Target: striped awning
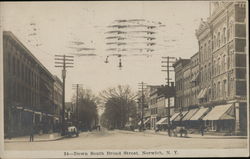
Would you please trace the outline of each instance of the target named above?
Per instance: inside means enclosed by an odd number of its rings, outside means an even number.
[[[170,121],[172,121],[179,115],[179,111],[178,113],[173,114],[170,119]]]
[[[204,115],[206,113],[209,111],[209,108],[202,108],[198,110],[190,119],[191,120],[197,120],[201,119]]]
[[[225,104],[227,105],[222,105],[216,106],[202,119],[205,120],[223,120],[236,119],[228,113],[230,112],[230,111],[232,107],[232,104]]]
[[[29,112],[33,113],[31,112],[35,112],[29,109],[24,109],[24,111]]]
[[[200,109],[190,109],[192,110],[188,110],[190,111],[184,116],[182,120],[185,121],[186,120],[190,120],[190,118]]]
[[[168,120],[166,116],[165,118],[161,118],[160,120],[156,122],[156,125],[160,125],[169,124],[167,122]]]
[[[176,121],[180,121],[188,112],[189,111],[184,111],[178,114],[178,116],[173,120]]]

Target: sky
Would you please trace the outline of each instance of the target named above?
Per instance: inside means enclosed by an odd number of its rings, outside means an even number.
[[[119,85],[130,85],[134,91],[138,91],[138,83],[143,81],[149,85],[161,85],[166,84],[166,72],[162,72],[161,64],[162,56],[171,56],[185,58],[189,58],[198,51],[198,41],[195,35],[195,31],[199,26],[201,18],[206,19],[209,14],[209,2],[203,1],[178,2],[170,1],[160,1],[156,2],[148,1],[141,2],[137,1],[133,2],[120,1],[92,2],[87,1],[83,2],[1,2],[0,5],[1,26],[4,30],[13,32],[21,41],[41,62],[51,73],[56,75],[61,79],[61,68],[54,68],[54,54],[65,54],[69,55],[77,52],[71,48],[75,46],[71,41],[80,41],[84,43],[83,46],[87,48],[94,48],[94,50],[84,51],[80,53],[92,53],[98,56],[88,56],[74,57],[74,68],[67,69],[66,84],[66,101],[70,101],[73,93],[72,84],[78,83],[83,85],[83,88],[91,89],[96,94],[105,89]],[[107,28],[113,21],[119,19],[145,19],[149,21],[155,21],[160,22],[166,26],[157,31],[157,43],[163,46],[155,50],[150,57],[142,56],[130,56],[129,52],[122,59],[122,69],[118,69],[119,61],[118,57],[110,57],[108,64],[104,63],[106,56],[111,53],[106,51],[107,47],[105,39]],[[172,72],[171,76],[175,76]]]

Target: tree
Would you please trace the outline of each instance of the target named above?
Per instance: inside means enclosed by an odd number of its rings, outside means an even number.
[[[78,120],[77,122],[81,124],[79,125],[81,129],[90,129],[97,124],[98,124],[98,119],[97,106],[99,102],[99,98],[94,95],[91,90],[87,89],[79,89],[78,96],[78,104],[74,104],[77,105],[78,105],[78,109],[76,107],[74,113],[74,117],[77,121],[77,114],[78,116]],[[74,94],[72,98],[72,102],[75,103],[76,103],[76,94]],[[76,111],[78,110],[78,112]]]
[[[108,89],[101,92],[100,95],[103,101],[105,109],[103,115],[102,113],[101,121],[102,125],[110,129],[123,129],[125,126],[128,121],[129,123],[129,118],[130,118],[135,121],[136,115],[136,103],[135,99],[136,97],[129,86],[127,84],[126,86],[118,85],[117,87],[111,88]]]

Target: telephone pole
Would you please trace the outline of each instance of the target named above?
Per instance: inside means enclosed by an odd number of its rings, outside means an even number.
[[[64,136],[65,134],[65,86],[66,72],[66,68],[72,68],[73,66],[73,56],[59,55],[55,55],[55,67],[62,67],[62,71],[63,87],[63,91],[62,95],[63,93],[62,102],[62,123],[61,132],[62,130],[61,135]]]
[[[170,77],[170,72],[175,70],[170,70],[170,67],[173,67],[169,65],[171,64],[170,63],[172,64],[176,61],[170,61],[170,59],[176,59],[175,57],[171,57],[167,56],[168,57],[162,57],[162,59],[168,59],[165,61],[166,60],[162,60],[161,64],[162,63],[166,63],[168,65],[163,65],[161,66],[166,68],[166,70],[162,70],[162,71],[167,72],[167,79],[166,77],[167,81],[167,85],[169,89],[170,87],[170,80],[172,80]],[[167,92],[168,96],[168,116],[167,114],[168,118],[168,135],[171,136],[170,127],[170,97],[169,92]]]
[[[76,116],[77,124],[79,121],[79,105],[78,101],[79,93],[79,89],[82,88],[82,84],[73,84],[72,87],[74,89],[76,89]]]
[[[142,82],[140,83],[139,84],[139,91],[141,88],[141,130],[144,130],[144,120],[143,122],[144,114],[144,85],[145,87],[146,83]]]

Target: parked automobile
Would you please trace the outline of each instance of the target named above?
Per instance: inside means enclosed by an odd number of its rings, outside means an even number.
[[[66,129],[66,135],[69,137],[73,137],[74,136],[78,137],[79,135],[79,133],[76,127],[77,126],[72,125],[72,123],[69,123]]]

